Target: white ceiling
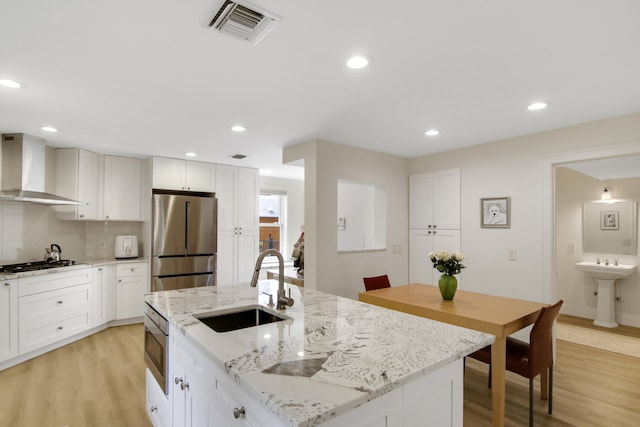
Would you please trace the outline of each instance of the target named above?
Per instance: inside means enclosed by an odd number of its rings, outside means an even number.
[[[602,181],[618,179],[636,178],[640,177],[640,156],[625,156],[627,157],[608,158],[589,161],[570,163],[561,165]]]
[[[115,154],[181,157],[187,151],[197,151],[199,160],[260,167],[280,176],[300,176],[298,167],[281,167],[281,148],[317,138],[407,157],[414,157],[633,112],[640,111],[640,1],[630,0],[541,0],[535,1],[479,0],[253,0],[257,4],[285,18],[257,47],[207,29],[206,22],[218,0],[115,0],[105,1],[67,0],[0,0],[0,78],[11,78],[27,85],[19,90],[0,87],[0,132],[25,132],[43,137],[53,146],[77,146]],[[356,52],[372,57],[372,63],[367,69],[353,70],[344,67],[345,59]],[[540,99],[549,103],[548,109],[531,113],[525,106]],[[231,134],[230,124],[241,123],[249,129],[244,134]],[[46,134],[38,128],[45,123],[60,128],[59,134]],[[438,127],[442,134],[426,138],[425,130]],[[249,156],[240,162],[229,158],[238,152]]]

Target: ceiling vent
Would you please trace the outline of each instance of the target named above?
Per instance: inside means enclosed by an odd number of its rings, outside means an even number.
[[[212,29],[239,39],[244,40],[256,45],[276,26],[280,18],[273,14],[248,2],[243,2],[224,0],[219,8],[214,9],[214,15],[208,26]]]

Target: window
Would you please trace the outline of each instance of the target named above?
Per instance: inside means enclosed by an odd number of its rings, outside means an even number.
[[[286,246],[286,234],[284,225],[285,223],[285,217],[286,196],[285,194],[264,193],[259,195],[259,220],[260,224],[259,247],[259,253],[269,249],[275,249],[281,252],[284,258],[288,258],[288,252]]]

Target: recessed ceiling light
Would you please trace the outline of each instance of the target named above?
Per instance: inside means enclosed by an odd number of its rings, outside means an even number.
[[[534,111],[543,109],[547,107],[547,104],[543,102],[536,102],[531,104],[527,107],[529,111]]]
[[[195,157],[198,155],[194,152],[187,152],[186,151],[185,156],[190,157]]]
[[[240,125],[234,125],[230,127],[231,130],[235,132],[243,132],[247,129],[246,128]]]
[[[439,134],[440,133],[439,131],[435,129],[432,129],[425,132],[426,137],[427,136],[435,136]]]
[[[0,79],[0,85],[10,88],[20,88],[24,86],[18,82],[12,80],[6,79]]]
[[[356,69],[361,69],[366,67],[369,63],[369,59],[363,56],[353,56],[347,60],[346,64],[349,68]]]
[[[58,129],[54,127],[48,126],[41,126],[41,130],[48,132],[54,133],[59,131],[58,130]]]

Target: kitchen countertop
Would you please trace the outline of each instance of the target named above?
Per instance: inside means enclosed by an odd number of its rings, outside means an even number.
[[[258,304],[267,305],[268,297],[261,292],[277,293],[277,281],[260,281],[256,289],[247,285],[194,288],[145,294],[145,300],[182,332],[204,349],[214,363],[223,368],[240,387],[254,396],[288,425],[309,426],[323,422],[357,407],[368,401],[453,362],[493,342],[493,336],[423,318],[296,286],[286,285],[295,301],[294,305],[283,312],[290,319],[261,326],[249,328],[223,333],[215,333],[193,316],[221,310]]]
[[[51,268],[31,271],[27,271],[16,273],[0,272],[0,277],[4,280],[44,275],[84,268],[96,267],[113,264],[140,262],[148,262],[148,258],[116,259],[112,258],[110,259],[88,261],[77,261],[77,264],[69,266]]]

